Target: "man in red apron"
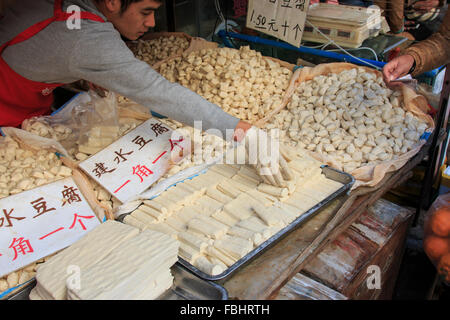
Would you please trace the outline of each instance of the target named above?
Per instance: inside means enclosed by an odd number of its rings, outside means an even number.
[[[54,16],[30,27],[14,38],[0,46],[0,103],[1,125],[6,126],[19,126],[24,119],[40,115],[48,114],[53,101],[53,90],[57,87],[63,85],[59,83],[46,83],[29,80],[15,72],[1,57],[1,53],[8,47],[27,40],[43,30],[51,23],[55,21],[66,21],[72,15],[62,11],[62,0],[56,0],[54,4]],[[104,22],[102,18],[94,14],[87,12],[81,12],[81,19],[87,19]]]
[[[0,24],[0,126],[19,126],[24,119],[49,113],[53,100],[52,92],[56,87],[82,79],[119,94],[172,119],[194,127],[194,121],[202,121],[202,130],[217,129],[227,140],[231,135],[236,140],[245,139],[257,144],[258,129],[225,112],[218,106],[206,100],[194,92],[178,84],[169,82],[146,63],[137,59],[124,42],[122,37],[135,41],[155,25],[154,13],[161,5],[161,1],[153,0],[22,0],[15,2],[10,10],[6,10]],[[74,8],[79,10],[79,27],[70,29],[69,22],[73,17]]]

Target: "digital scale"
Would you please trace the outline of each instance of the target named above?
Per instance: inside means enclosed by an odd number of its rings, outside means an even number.
[[[323,3],[311,4],[308,10],[304,31],[302,38],[303,41],[309,41],[319,43],[327,43],[330,41],[321,34],[323,34],[341,46],[349,48],[359,48],[366,39],[377,36],[382,31],[386,33],[390,29],[385,19],[381,14],[381,9],[375,5],[368,8],[356,6],[338,5]]]

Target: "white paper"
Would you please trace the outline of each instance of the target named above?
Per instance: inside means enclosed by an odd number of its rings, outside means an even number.
[[[145,190],[162,176],[165,174],[169,167],[171,159],[176,161],[182,158],[179,152],[190,153],[190,141],[158,120],[153,118],[148,120],[124,136],[101,151],[80,163],[79,166],[82,169],[109,192],[113,196],[123,203],[139,194]]]
[[[0,277],[30,264],[70,245],[77,241],[92,229],[100,224],[98,219],[81,193],[73,179],[69,177],[43,186],[1,199],[0,200]]]
[[[249,0],[246,24],[247,27],[272,36],[287,42],[297,47],[300,47],[302,37],[308,8],[309,4],[309,0]]]

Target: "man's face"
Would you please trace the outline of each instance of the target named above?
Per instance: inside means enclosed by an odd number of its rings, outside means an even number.
[[[149,28],[155,26],[155,12],[161,5],[161,3],[153,0],[142,0],[142,1],[131,3],[124,13],[116,12],[110,19],[114,26],[120,33],[123,36],[130,40],[135,40],[149,30]]]

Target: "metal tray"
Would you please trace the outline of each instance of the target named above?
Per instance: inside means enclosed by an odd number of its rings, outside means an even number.
[[[185,267],[199,277],[206,280],[212,281],[221,280],[227,277],[241,267],[246,264],[252,259],[261,254],[265,250],[277,242],[289,233],[297,228],[320,211],[325,206],[330,202],[350,189],[354,183],[354,178],[350,174],[337,170],[326,165],[321,165],[322,173],[329,179],[342,183],[344,185],[335,192],[311,208],[293,221],[287,226],[261,244],[239,260],[237,261],[225,271],[218,275],[210,275],[200,270],[185,260],[179,257],[178,263]]]
[[[193,274],[180,265],[176,264],[171,269],[174,280],[172,287],[159,297],[157,300],[228,300],[228,293],[225,288],[213,282],[203,280]],[[7,300],[29,300],[30,291],[36,286],[36,280],[34,280],[15,293],[8,297]]]

